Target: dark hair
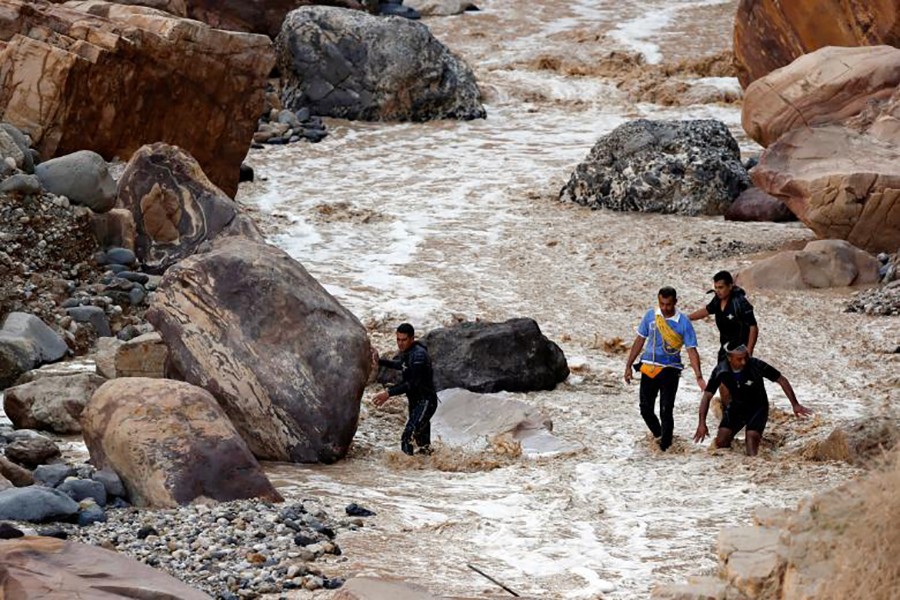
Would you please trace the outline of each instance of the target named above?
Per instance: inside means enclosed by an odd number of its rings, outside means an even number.
[[[728,285],[733,285],[733,278],[730,272],[722,270],[716,273],[713,277],[713,281],[717,282],[721,281]]]
[[[415,331],[413,326],[409,323],[402,323],[396,328],[396,333],[404,334],[411,337],[415,337]]]
[[[658,295],[664,298],[668,298],[677,299],[677,294],[676,289],[670,286],[666,286],[659,289]]]

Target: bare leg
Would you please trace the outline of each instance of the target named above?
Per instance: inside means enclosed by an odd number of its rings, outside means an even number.
[[[757,456],[759,447],[761,440],[761,433],[756,431],[747,430],[745,436],[745,441],[746,451],[748,456]]]
[[[734,432],[729,429],[720,427],[716,437],[715,444],[717,448],[730,448],[734,436]]]

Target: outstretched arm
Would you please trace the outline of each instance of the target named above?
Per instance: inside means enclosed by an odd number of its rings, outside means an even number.
[[[641,335],[637,335],[633,343],[626,362],[624,377],[625,383],[630,383],[632,379],[632,368],[635,361],[643,348],[645,340]]]
[[[709,315],[708,309],[705,307],[701,308],[692,312],[688,315],[690,320],[693,321],[705,318]]]
[[[708,429],[706,423],[706,419],[711,399],[713,394],[705,390],[701,396],[699,412],[699,421],[693,440],[695,442],[701,442],[708,436]]]
[[[813,412],[799,403],[796,398],[793,388],[787,379],[782,374],[776,381],[781,387],[791,404],[795,416],[808,416]]]

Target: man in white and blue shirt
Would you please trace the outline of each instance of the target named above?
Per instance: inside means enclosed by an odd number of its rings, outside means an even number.
[[[695,332],[688,316],[676,310],[677,296],[676,290],[671,287],[662,287],[658,293],[658,308],[648,310],[639,324],[636,337],[630,351],[626,364],[624,379],[629,384],[632,379],[632,369],[642,372],[639,393],[641,415],[654,437],[659,438],[660,447],[664,452],[671,446],[674,427],[673,413],[675,397],[683,368],[681,353],[682,346],[686,349],[697,382],[701,390],[706,389],[702,376]],[[660,397],[660,417],[655,414],[656,396]],[[641,362],[635,366],[635,359],[641,353]]]

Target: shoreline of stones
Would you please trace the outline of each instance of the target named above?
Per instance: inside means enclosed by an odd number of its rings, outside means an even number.
[[[13,539],[22,535],[41,535],[89,544],[126,555],[151,567],[162,570],[175,578],[220,600],[253,599],[261,595],[296,590],[338,589],[345,579],[327,574],[327,565],[319,565],[316,561],[346,561],[336,540],[338,532],[355,530],[365,525],[363,517],[375,514],[352,503],[346,509],[347,517],[336,519],[327,514],[320,504],[311,500],[278,504],[252,499],[208,504],[193,504],[171,509],[114,508],[106,511],[106,519],[87,526],[63,522],[36,524],[24,522],[0,522],[0,539]]]

